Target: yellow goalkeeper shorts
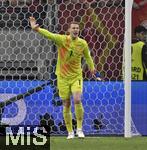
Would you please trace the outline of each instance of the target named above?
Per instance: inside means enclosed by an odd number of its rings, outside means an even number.
[[[79,77],[81,78],[78,77],[74,79],[69,80],[68,78],[68,80],[65,78],[61,77],[57,77],[57,85],[59,92],[59,96],[60,96],[62,100],[66,100],[70,99],[70,97],[73,93],[77,92],[81,92],[82,94],[83,86],[83,78]]]

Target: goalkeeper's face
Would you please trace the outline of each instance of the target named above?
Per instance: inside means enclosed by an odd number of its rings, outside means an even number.
[[[73,39],[77,38],[79,35],[79,25],[77,24],[70,24],[69,30],[68,30],[70,34]]]

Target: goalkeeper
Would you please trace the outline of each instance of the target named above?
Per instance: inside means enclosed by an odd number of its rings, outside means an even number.
[[[67,35],[55,34],[50,32],[45,29],[39,27],[39,26],[36,22],[35,18],[31,17],[29,18],[30,24],[32,29],[36,31],[48,39],[54,41],[58,49],[58,57],[56,69],[57,81],[57,86],[59,90],[59,95],[63,101],[63,115],[68,133],[68,135],[67,139],[71,139],[75,137],[74,132],[72,126],[72,122],[71,105],[70,96],[72,95],[73,97],[75,109],[75,113],[77,121],[77,131],[76,133],[79,138],[85,138],[84,134],[82,130],[82,126],[84,110],[81,102],[81,98],[83,85],[83,81],[81,65],[81,58],[84,56],[92,74],[93,75],[95,75],[95,69],[94,64],[89,52],[88,45],[86,41],[78,37],[79,33],[79,25],[77,22],[73,22],[69,24],[69,28],[68,29],[69,35]]]

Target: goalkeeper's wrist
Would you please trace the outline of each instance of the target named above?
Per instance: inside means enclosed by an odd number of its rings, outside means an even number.
[[[33,30],[38,32],[40,27],[39,28],[39,24],[37,24],[32,26],[31,26]]]
[[[39,32],[40,27],[36,27],[31,29],[35,30],[33,31]]]
[[[36,31],[39,32],[40,28],[41,27],[37,27]]]
[[[96,70],[97,69],[94,68],[90,69],[90,71],[93,75],[94,74],[96,73]]]

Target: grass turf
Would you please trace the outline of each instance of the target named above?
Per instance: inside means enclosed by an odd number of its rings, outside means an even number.
[[[147,148],[147,137],[134,137],[130,138],[118,137],[99,137],[101,138],[95,137],[87,137],[84,139],[80,139],[76,138],[71,140],[66,140],[66,138],[64,137],[51,137],[50,142],[50,149],[53,150],[146,150]]]
[[[26,150],[146,150],[147,146],[147,137],[134,137],[130,138],[118,137],[87,137],[84,139],[80,139],[76,138],[71,140],[66,140],[66,137],[59,137],[55,136],[50,138],[48,137],[47,143],[43,146],[37,146],[33,144],[32,144],[29,146],[26,145],[22,146],[21,147],[20,143],[16,146],[10,144],[10,146],[6,146],[5,143],[5,137],[0,137],[0,150],[5,150],[9,149],[13,150],[19,150],[17,149]]]

